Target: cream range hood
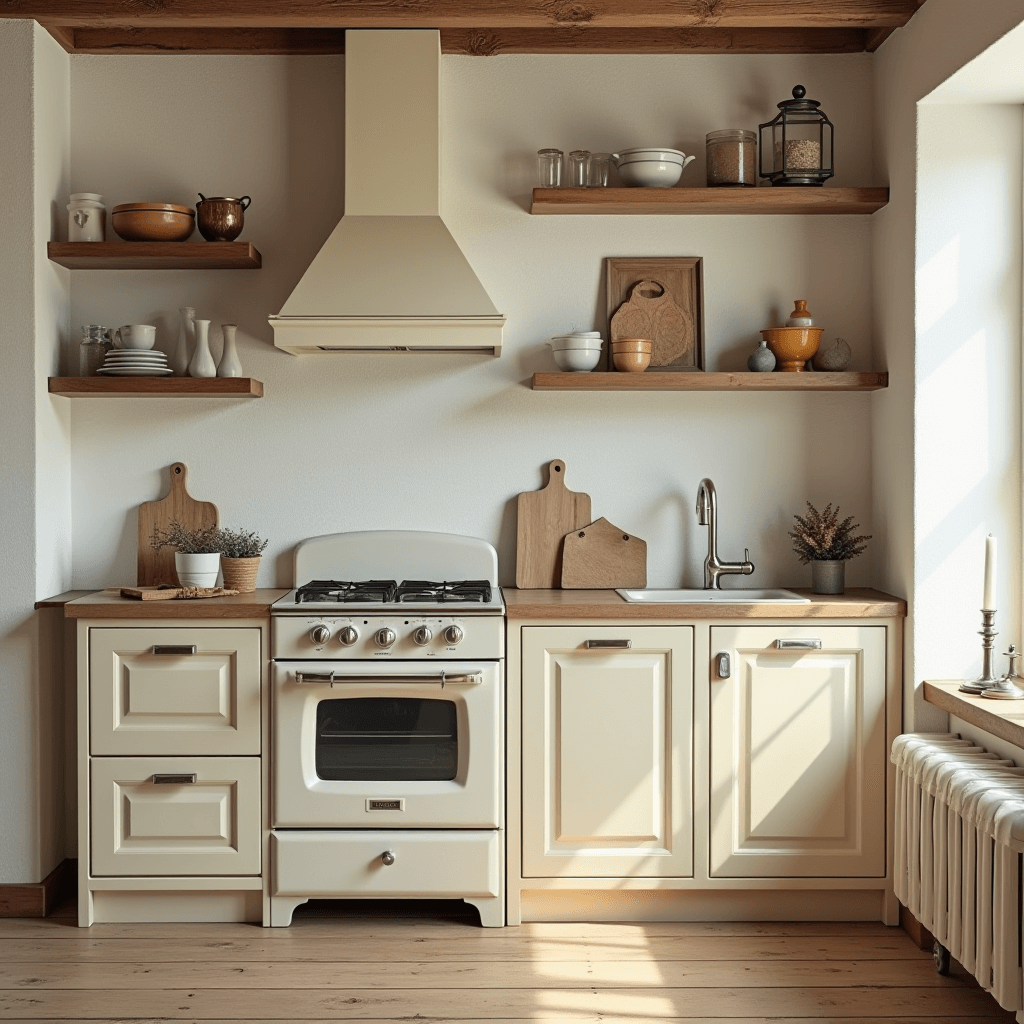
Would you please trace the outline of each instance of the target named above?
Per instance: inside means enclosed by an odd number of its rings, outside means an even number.
[[[346,34],[345,214],[294,289],[278,315],[269,317],[276,347],[295,354],[326,351],[449,351],[500,353],[505,316],[500,315],[440,216],[440,42],[437,30],[349,30]]]

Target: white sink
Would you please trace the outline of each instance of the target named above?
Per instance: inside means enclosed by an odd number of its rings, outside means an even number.
[[[693,589],[665,590],[651,589],[617,589],[617,593],[630,603],[667,604],[706,604],[711,603],[734,604],[810,604],[810,599],[784,589],[745,589],[713,590]]]

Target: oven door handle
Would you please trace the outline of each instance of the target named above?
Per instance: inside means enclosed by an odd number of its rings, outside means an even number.
[[[336,685],[349,684],[373,684],[396,685],[421,684],[440,684],[442,689],[447,685],[480,685],[483,681],[482,672],[450,674],[442,672],[434,676],[404,675],[350,675],[333,671],[329,673],[311,673],[298,671],[294,673],[296,684],[329,684],[332,688]]]

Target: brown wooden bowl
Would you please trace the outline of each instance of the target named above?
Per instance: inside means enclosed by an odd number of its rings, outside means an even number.
[[[611,351],[614,353],[618,352],[629,353],[642,353],[651,354],[653,350],[653,342],[646,339],[624,339],[615,340],[611,342]]]
[[[644,372],[651,363],[651,352],[633,351],[613,351],[612,358],[615,369],[621,372]]]
[[[111,212],[111,225],[119,237],[126,241],[172,242],[185,241],[192,235],[195,224],[195,213],[190,208],[168,204],[126,204],[115,207]]]
[[[805,364],[817,353],[824,330],[820,328],[781,327],[759,331],[778,362],[777,370],[784,372],[801,372],[805,370]]]

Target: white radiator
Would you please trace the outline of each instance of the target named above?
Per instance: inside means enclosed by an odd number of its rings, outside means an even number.
[[[896,768],[895,847],[895,895],[1006,1010],[1024,1010],[1024,979],[1022,975],[1022,853],[1024,849],[1024,769],[952,734],[906,734],[895,739],[890,757]]]

